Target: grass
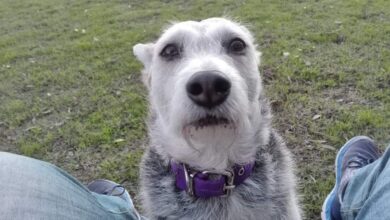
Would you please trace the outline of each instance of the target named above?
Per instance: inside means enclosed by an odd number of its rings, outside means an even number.
[[[349,138],[356,135],[364,134],[374,138],[383,150],[390,139],[390,45],[390,2],[386,0],[351,0],[345,1],[329,0],[317,1],[313,0],[209,1],[92,1],[26,0],[16,1],[2,0],[0,7],[0,150],[10,151],[49,161],[63,168],[84,182],[97,178],[109,178],[122,183],[136,196],[137,186],[138,164],[146,138],[145,119],[147,114],[146,92],[139,79],[140,65],[132,55],[132,44],[154,40],[169,20],[196,20],[214,16],[228,15],[249,25],[258,42],[263,55],[261,70],[267,94],[272,100],[274,112],[274,125],[285,138],[297,161],[303,208],[307,219],[319,219],[322,201],[333,185],[333,162],[338,148]]]

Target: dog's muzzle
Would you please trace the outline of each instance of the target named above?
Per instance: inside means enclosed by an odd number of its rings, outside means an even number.
[[[221,73],[217,71],[201,71],[203,72],[198,72],[193,75],[189,80],[186,86],[187,95],[194,103],[200,106],[205,107],[210,109],[224,102],[227,98],[229,96],[231,85],[230,81],[224,77],[223,77]]]

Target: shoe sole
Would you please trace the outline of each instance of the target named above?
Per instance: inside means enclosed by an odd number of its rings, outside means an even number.
[[[342,175],[342,161],[344,157],[345,153],[352,145],[352,143],[362,139],[368,139],[372,141],[371,139],[365,136],[357,136],[355,137],[354,137],[348,141],[344,145],[339,151],[335,160],[335,171],[336,181],[335,185],[332,190],[328,195],[325,200],[322,207],[321,218],[323,220],[331,220],[331,212],[330,214],[332,202],[337,194],[337,189],[340,183],[340,182]]]

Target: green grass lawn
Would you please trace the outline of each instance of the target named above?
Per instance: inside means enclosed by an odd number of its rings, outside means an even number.
[[[307,219],[319,219],[322,202],[333,185],[333,162],[338,149],[347,139],[360,134],[365,134],[376,140],[383,150],[390,139],[390,0],[309,0],[187,1],[150,1],[132,0],[128,1],[78,0],[63,1],[55,0],[1,0],[0,5],[0,150],[14,152],[49,161],[63,168],[84,182],[99,178],[107,178],[123,183],[137,199],[138,161],[147,142],[145,119],[147,112],[147,94],[139,79],[141,66],[132,55],[132,46],[136,43],[154,40],[169,20],[197,20],[214,16],[226,16],[237,19],[249,25],[263,53],[261,71],[267,94],[272,101],[274,112],[274,126],[279,130],[293,152],[297,161],[299,182],[302,205]]]

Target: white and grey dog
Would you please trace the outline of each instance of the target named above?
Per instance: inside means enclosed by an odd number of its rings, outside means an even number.
[[[191,21],[176,23],[169,27],[155,43],[134,45],[134,55],[144,64],[143,74],[145,83],[149,90],[150,104],[150,119],[149,124],[150,146],[145,152],[140,170],[141,194],[145,215],[153,219],[286,219],[290,220],[301,219],[295,187],[295,180],[293,172],[293,164],[290,153],[279,136],[270,126],[271,117],[268,103],[265,99],[258,67],[260,60],[260,56],[251,33],[243,26],[235,22],[222,18],[210,18],[199,22]]]

